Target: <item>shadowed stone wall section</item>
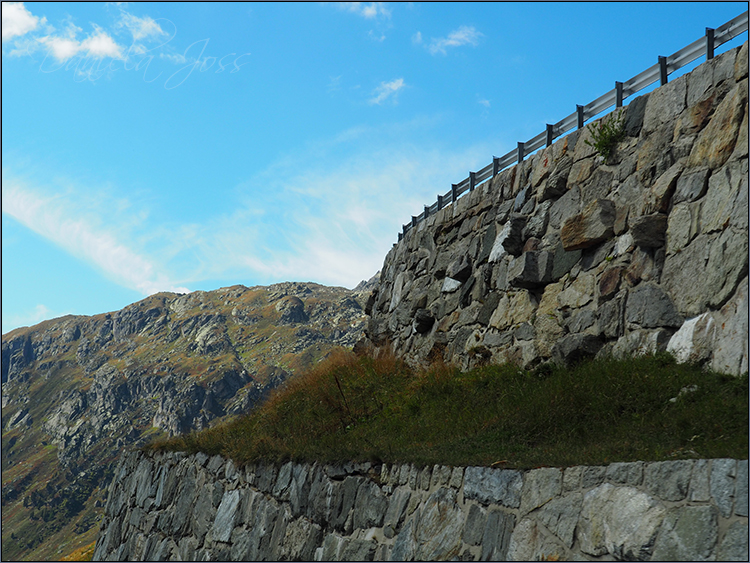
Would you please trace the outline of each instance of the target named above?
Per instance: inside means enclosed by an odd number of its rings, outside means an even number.
[[[576,131],[503,172],[411,229],[385,258],[378,288],[369,301],[367,337],[376,348],[388,347],[415,366],[440,359],[466,368],[489,362],[512,362],[527,368],[548,360],[566,363],[597,354],[630,355],[669,350],[681,361],[694,360],[724,373],[739,374],[748,371],[748,48],[747,42],[644,96],[632,100],[622,113],[625,135],[608,163],[595,153],[588,128]]]
[[[748,462],[728,459],[619,463],[594,467],[545,468],[526,471],[484,467],[415,466],[360,463],[340,465],[298,464],[237,466],[223,457],[174,453],[148,455],[137,451],[124,454],[111,485],[93,560],[134,561],[173,560],[313,560],[322,561],[451,560],[474,561],[501,560],[748,560]]]

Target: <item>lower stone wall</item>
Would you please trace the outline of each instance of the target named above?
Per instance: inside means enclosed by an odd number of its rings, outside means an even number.
[[[497,468],[396,465],[361,463],[339,465],[299,464],[238,466],[219,456],[131,452],[123,455],[109,490],[105,513],[93,560],[323,560],[613,560],[748,560],[748,462],[728,459],[616,463],[605,466],[583,466],[522,471]]]

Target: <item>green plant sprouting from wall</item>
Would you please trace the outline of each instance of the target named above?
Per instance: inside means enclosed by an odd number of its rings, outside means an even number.
[[[599,155],[603,157],[605,163],[609,163],[610,158],[614,151],[616,144],[624,137],[624,125],[622,117],[622,110],[619,110],[617,114],[607,119],[602,119],[595,123],[587,126],[593,140],[586,139],[585,143],[590,146],[594,147]]]

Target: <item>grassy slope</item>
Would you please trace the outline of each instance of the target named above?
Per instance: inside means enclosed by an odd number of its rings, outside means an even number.
[[[704,371],[698,366],[678,365],[668,356],[588,362],[571,369],[546,366],[530,373],[510,366],[490,366],[463,373],[443,365],[416,373],[394,358],[378,359],[358,358],[343,351],[308,374],[296,378],[252,414],[206,431],[155,443],[149,447],[223,454],[241,462],[260,460],[294,460],[321,461],[366,460],[456,465],[496,465],[521,468],[608,463],[618,461],[729,457],[748,458],[748,378],[726,376]],[[680,395],[680,391],[694,384],[697,390]]]

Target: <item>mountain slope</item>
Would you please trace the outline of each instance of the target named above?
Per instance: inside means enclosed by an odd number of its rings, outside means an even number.
[[[235,286],[214,291],[183,294],[160,293],[112,313],[89,317],[69,316],[18,329],[2,336],[2,559],[45,559],[57,557],[93,540],[98,513],[114,462],[123,448],[140,444],[151,438],[202,429],[221,419],[249,410],[264,394],[294,373],[315,363],[335,346],[351,347],[361,337],[365,322],[364,308],[370,281],[359,292],[307,283],[283,283],[265,287]]]

